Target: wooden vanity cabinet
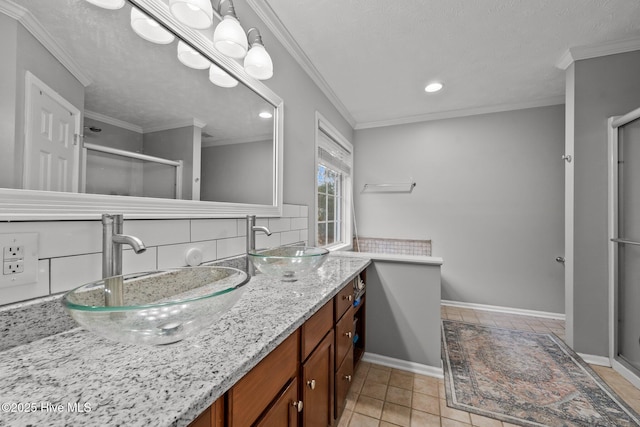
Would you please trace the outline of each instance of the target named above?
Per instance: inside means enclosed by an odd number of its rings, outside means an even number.
[[[277,398],[271,407],[260,419],[255,425],[258,427],[295,427],[299,426],[299,413],[298,409],[300,404],[298,398],[298,382],[296,377],[289,382],[287,386]]]
[[[299,367],[300,329],[298,329],[266,357],[227,392],[227,425],[231,427],[247,427],[253,425],[260,418],[269,420],[269,412],[273,410],[280,413],[283,403],[278,400],[284,398],[289,405],[303,408],[299,404],[297,383],[291,390],[295,390],[295,395],[286,393],[286,389],[291,386],[291,381],[297,379]]]
[[[353,306],[354,296],[353,280],[334,297],[334,318],[336,322],[335,331],[335,372],[334,381],[335,387],[334,396],[334,423],[339,419],[344,409],[346,402],[346,396],[350,387],[354,369],[353,360],[353,337],[355,332],[354,327],[354,310]]]
[[[191,423],[189,427],[327,427],[335,425],[343,412],[354,372],[355,365],[364,351],[364,298],[361,293],[355,293],[352,280],[332,299],[321,308],[298,329],[233,386],[228,392]],[[353,306],[356,296],[360,298],[358,305]],[[355,334],[360,335],[357,341],[353,342]]]
[[[333,299],[327,303],[310,318],[305,323],[302,327],[301,358],[302,362],[301,369],[301,394],[304,405],[302,413],[302,425],[306,427],[327,427],[333,423],[334,399],[334,316]]]
[[[189,427],[224,427],[224,398],[222,397],[215,402],[206,410],[196,418],[193,422],[189,424]]]

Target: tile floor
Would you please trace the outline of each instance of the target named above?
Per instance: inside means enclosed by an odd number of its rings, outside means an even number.
[[[377,365],[361,362],[354,376],[354,380],[347,398],[346,408],[337,427],[471,427],[516,427],[512,424],[447,407],[443,380]],[[564,338],[564,321],[518,315],[514,315],[447,306],[443,306],[441,312],[442,318],[501,327],[540,332],[552,332]],[[610,368],[592,365],[593,369],[636,411],[640,413],[640,391]]]

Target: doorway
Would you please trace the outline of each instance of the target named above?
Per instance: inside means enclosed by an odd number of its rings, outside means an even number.
[[[25,139],[23,169],[23,189],[72,192],[78,192],[79,182],[79,155],[80,111],[68,101],[27,70],[25,80]]]
[[[640,383],[640,309],[640,233],[640,108],[623,116],[609,119],[609,232],[610,332],[610,357],[613,367],[638,387]]]

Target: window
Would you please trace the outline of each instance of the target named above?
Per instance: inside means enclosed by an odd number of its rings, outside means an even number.
[[[353,161],[352,156],[353,146],[317,112],[317,130],[316,134],[317,160],[316,174],[317,210],[316,245],[334,249],[351,247],[351,207],[352,187],[351,173]]]

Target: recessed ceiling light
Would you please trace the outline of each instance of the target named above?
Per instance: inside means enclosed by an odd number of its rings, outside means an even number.
[[[429,84],[425,87],[425,91],[429,93],[432,93],[440,91],[443,87],[443,84],[439,82],[434,82]]]
[[[264,119],[269,119],[273,117],[272,113],[271,113],[267,111],[264,111],[259,113],[259,117],[260,117]]]

